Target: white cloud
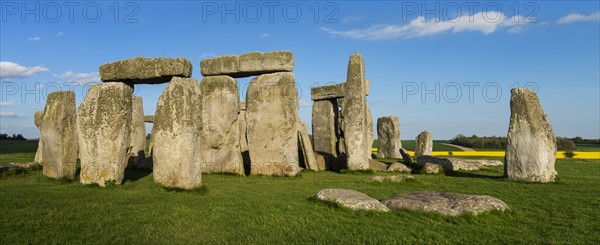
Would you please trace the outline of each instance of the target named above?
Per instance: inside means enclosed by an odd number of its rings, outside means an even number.
[[[570,14],[562,17],[556,22],[559,24],[566,24],[575,22],[594,21],[600,21],[600,11],[596,12],[595,12],[588,15],[584,15],[577,13]]]
[[[22,66],[16,63],[5,61],[1,61],[0,64],[0,79],[15,77],[26,77],[31,76],[38,73],[49,71],[50,70],[46,68],[41,65],[33,67],[28,67]]]
[[[101,80],[98,72],[82,73],[77,73],[70,71],[68,71],[64,73],[59,75],[55,74],[52,75],[57,78],[66,79],[68,83],[72,83],[77,86],[81,86],[92,83],[101,83]]]
[[[312,105],[312,103],[305,100],[299,100],[299,106],[302,107],[311,107]]]
[[[334,36],[338,36],[355,39],[376,40],[381,40],[399,38],[409,38],[429,36],[449,31],[456,33],[468,31],[482,32],[485,35],[491,34],[501,28],[505,28],[512,27],[511,33],[519,32],[523,29],[515,28],[514,27],[536,22],[535,19],[518,16],[508,17],[500,12],[491,11],[476,13],[470,16],[460,16],[454,19],[443,21],[435,19],[427,21],[425,17],[421,16],[414,19],[407,24],[403,25],[385,24],[375,25],[365,29],[354,29],[346,31],[340,31],[334,30],[324,27],[320,29]]]
[[[268,33],[263,33],[259,36],[262,38],[268,37],[271,35]]]
[[[31,42],[36,42],[41,40],[42,39],[38,36],[34,36],[36,37],[29,37],[27,40]]]
[[[210,58],[216,56],[216,54],[210,53],[204,53],[200,55],[199,58],[201,59]]]
[[[62,31],[60,31],[56,33],[56,36],[63,36],[64,34],[64,32]]]
[[[523,31],[523,27],[519,26],[515,26],[507,30],[508,33],[516,34],[521,32]]]
[[[13,112],[0,112],[0,118],[18,118],[19,116]]]
[[[13,101],[0,101],[0,106],[10,106],[15,104],[15,102]]]

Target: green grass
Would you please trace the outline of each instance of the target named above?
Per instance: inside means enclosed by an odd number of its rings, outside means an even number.
[[[367,184],[362,181],[371,173],[340,174],[304,171],[300,177],[240,177],[228,175],[204,175],[202,192],[181,192],[168,190],[153,182],[152,173],[139,171],[127,171],[126,180],[122,186],[103,188],[95,186],[83,186],[76,181],[63,181],[47,179],[37,170],[14,176],[0,177],[0,244],[47,243],[103,244],[110,243],[142,244],[289,243],[299,244],[308,243],[346,244],[351,243],[462,243],[476,244],[485,243],[555,243],[600,244],[600,213],[598,209],[600,202],[600,161],[558,160],[556,167],[560,177],[556,183],[544,184],[529,184],[512,182],[501,178],[503,167],[496,167],[489,170],[455,176],[433,175],[416,175],[416,182]],[[311,199],[317,192],[325,188],[348,188],[358,190],[380,200],[396,194],[417,191],[439,191],[490,195],[505,201],[513,210],[503,213],[497,212],[476,216],[445,217],[434,214],[407,212],[373,213],[351,211]]]
[[[600,145],[596,144],[576,144],[575,152],[576,151],[593,152],[600,151]]]
[[[439,140],[441,141],[435,140],[433,142],[433,151],[462,151],[461,149],[451,146],[444,145],[441,143],[448,143],[447,141]],[[401,140],[403,148],[409,151],[414,151],[415,145],[415,140]],[[378,147],[378,141],[376,138],[373,143],[373,147],[376,148]]]
[[[22,140],[24,141],[16,140],[0,140],[0,154],[21,153],[35,153],[37,149],[38,145],[38,140]]]

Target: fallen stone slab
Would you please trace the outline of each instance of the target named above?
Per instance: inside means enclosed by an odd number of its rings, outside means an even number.
[[[403,158],[405,164],[412,165],[413,163],[412,159],[409,153],[403,148],[402,148],[399,150],[402,157],[402,160]]]
[[[213,58],[202,60],[200,64],[201,68],[201,74],[204,76],[211,76],[226,75],[235,78],[246,77],[279,72],[292,72],[294,64],[293,53],[289,51],[275,51],[266,53],[254,52],[246,53],[238,56],[234,55],[221,56]]]
[[[393,175],[391,176],[375,176],[367,177],[365,180],[366,183],[381,183],[385,181],[389,181],[391,182],[398,183],[403,182],[407,180],[414,179],[414,177],[409,175]]]
[[[388,167],[386,164],[372,159],[368,159],[369,167],[369,169],[377,171],[386,171]]]
[[[406,172],[410,173],[412,170],[411,168],[401,163],[397,162],[395,162],[388,166],[387,171],[405,172]]]
[[[303,158],[305,167],[310,170],[319,171],[325,170],[325,165],[323,164],[321,165],[322,169],[317,162],[316,155],[314,151],[312,144],[308,134],[307,125],[303,123],[299,123],[298,126],[299,130],[298,135],[299,149],[302,153]]]
[[[116,81],[129,82],[135,84],[154,84],[167,83],[174,77],[183,77],[187,78],[191,77],[192,71],[192,65],[189,60],[182,58],[153,58],[137,57],[133,58],[109,63],[100,66],[99,71],[100,77],[103,82],[112,81]]]
[[[498,166],[502,165],[502,162],[497,160],[485,160],[471,159],[449,158],[444,158],[429,156],[420,156],[417,161],[417,165],[423,166],[427,163],[435,164],[439,165],[446,171],[476,171],[486,167],[487,166]]]
[[[370,211],[375,211],[388,212],[390,208],[388,208],[375,199],[370,197],[363,193],[352,190],[346,189],[326,189],[319,191],[316,195],[317,200],[332,202],[336,203],[343,207],[349,208],[355,211],[361,210]]]
[[[436,212],[448,216],[456,216],[468,213],[476,215],[495,210],[503,211],[505,210],[509,210],[509,206],[497,198],[485,195],[472,195],[453,193],[425,192],[415,192],[413,193],[396,195],[396,196],[383,200],[381,203],[393,210],[406,210],[426,212]]]
[[[422,167],[420,171],[421,173],[430,174],[436,174],[440,173],[440,169],[443,168],[438,164],[427,162],[422,166]]]

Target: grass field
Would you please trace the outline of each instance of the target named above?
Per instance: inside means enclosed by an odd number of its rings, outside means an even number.
[[[0,244],[29,243],[63,243],[88,244],[125,243],[129,244],[246,243],[398,243],[559,243],[600,244],[600,213],[598,209],[600,202],[600,163],[596,160],[559,160],[556,166],[559,176],[557,183],[543,184],[530,184],[511,182],[501,178],[502,168],[498,167],[488,170],[451,176],[437,175],[416,175],[416,181],[404,183],[367,184],[362,181],[370,173],[357,173],[303,172],[301,176],[292,178],[272,177],[240,177],[228,175],[204,175],[203,179],[208,191],[204,193],[169,192],[153,182],[151,172],[127,171],[126,182],[121,186],[102,188],[95,186],[83,186],[76,181],[70,182],[46,179],[39,170],[13,176],[0,177]],[[382,199],[396,194],[417,191],[437,191],[492,195],[506,202],[513,210],[503,213],[496,212],[477,216],[444,217],[434,214],[407,212],[375,213],[350,211],[330,204],[315,201],[311,198],[323,188],[352,188],[378,199]]]

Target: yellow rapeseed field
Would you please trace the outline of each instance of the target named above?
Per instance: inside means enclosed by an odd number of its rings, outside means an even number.
[[[505,153],[504,151],[479,151],[471,152],[453,151],[453,156],[470,156],[493,157],[504,157]],[[572,158],[579,159],[600,159],[600,152],[582,152],[576,151],[573,153],[577,154]],[[448,151],[433,151],[432,154],[434,156],[449,156]],[[557,151],[557,158],[562,159],[560,158],[565,158],[564,151]],[[372,148],[372,151],[374,154],[377,153],[377,148]],[[414,152],[408,151],[411,156],[414,156]]]

